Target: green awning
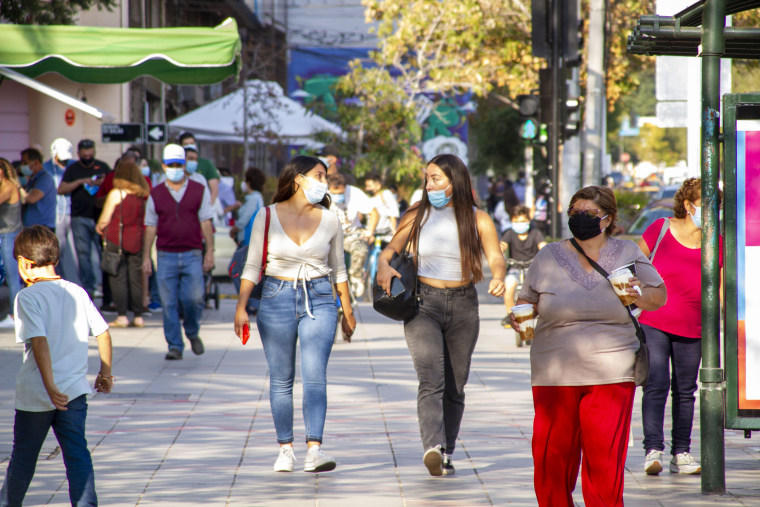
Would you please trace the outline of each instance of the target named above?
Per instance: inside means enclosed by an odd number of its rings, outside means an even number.
[[[96,84],[112,84],[128,82],[138,77],[147,75],[169,84],[212,84],[237,75],[239,70],[241,45],[237,25],[234,19],[229,18],[215,28],[188,27],[147,29],[130,29],[75,26],[43,26],[0,24],[0,67],[6,67],[33,78],[49,72],[56,72],[73,81]]]

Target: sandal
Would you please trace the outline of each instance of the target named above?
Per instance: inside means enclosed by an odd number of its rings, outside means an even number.
[[[108,323],[109,327],[118,328],[125,328],[129,327],[129,323],[126,323],[116,320]]]
[[[133,321],[129,323],[129,327],[136,328],[144,328],[145,325],[144,322],[135,322],[133,319]]]

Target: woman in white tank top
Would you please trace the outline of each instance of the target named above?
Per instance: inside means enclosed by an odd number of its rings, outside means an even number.
[[[418,377],[418,417],[424,450],[423,461],[431,475],[440,476],[455,473],[450,457],[454,449],[464,409],[464,391],[479,330],[478,299],[474,284],[483,278],[481,263],[484,254],[493,273],[488,292],[499,298],[504,292],[505,262],[500,250],[495,225],[487,213],[476,208],[468,171],[464,163],[453,154],[437,155],[428,163],[425,176],[426,181],[421,201],[410,208],[402,218],[395,236],[379,257],[377,281],[389,294],[392,278],[401,275],[388,264],[394,252],[401,252],[409,240],[417,256],[419,312],[404,324],[405,335]]]

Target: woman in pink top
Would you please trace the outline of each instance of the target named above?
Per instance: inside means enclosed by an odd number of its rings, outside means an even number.
[[[663,428],[665,407],[669,388],[672,388],[672,439],[670,473],[698,474],[702,471],[699,463],[690,455],[690,443],[698,372],[701,356],[701,179],[692,178],[685,181],[674,197],[674,217],[665,225],[665,219],[656,220],[645,232],[638,244],[644,254],[649,257],[666,283],[668,295],[667,303],[657,310],[643,312],[639,320],[645,330],[650,359],[650,374],[648,383],[643,392],[642,412],[643,416],[645,458],[645,473],[656,476],[663,468],[664,437]],[[656,249],[654,249],[664,227],[668,228]],[[722,253],[722,237],[719,248]]]

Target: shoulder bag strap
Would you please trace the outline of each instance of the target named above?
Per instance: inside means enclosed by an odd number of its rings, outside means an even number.
[[[119,246],[118,252],[120,256],[122,252],[123,232],[123,212],[124,202],[127,197],[123,194],[124,190],[120,190],[121,201],[119,205],[120,207],[120,211],[119,234],[119,241],[118,248]]]
[[[270,223],[270,208],[266,206],[265,211],[265,227],[263,247],[262,256],[262,268],[261,266],[259,281],[264,277],[265,271],[267,263],[268,251],[268,235]]]
[[[649,257],[650,262],[653,261],[660,244],[663,239],[669,228],[670,222],[669,218],[663,218],[663,224],[653,249]]]
[[[607,279],[608,273],[597,263],[588,256],[574,238],[571,238],[570,241],[573,246],[586,258],[590,265],[606,279]],[[645,339],[644,334],[641,330],[640,326],[638,322],[631,312],[630,307],[627,306],[625,307],[628,312],[632,322],[636,331],[637,337],[642,343],[645,343]]]

